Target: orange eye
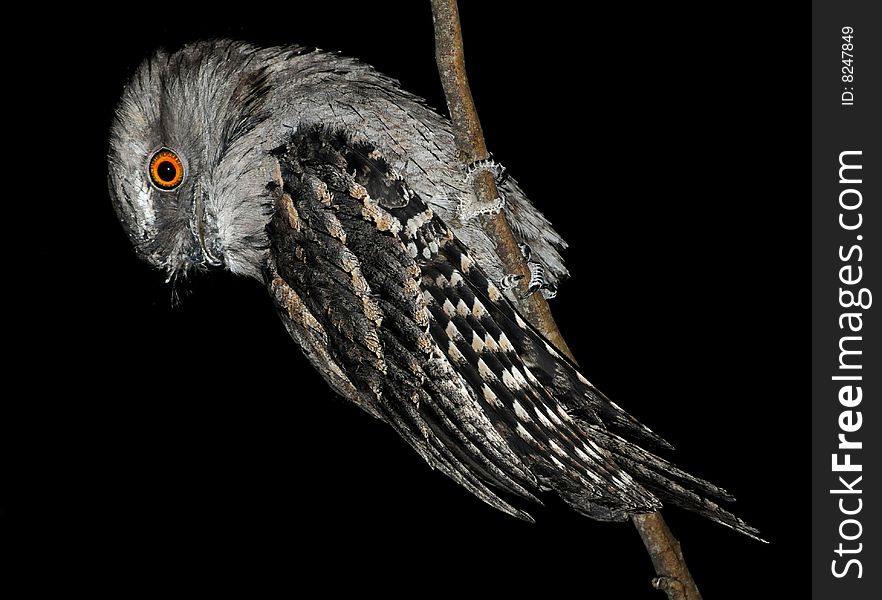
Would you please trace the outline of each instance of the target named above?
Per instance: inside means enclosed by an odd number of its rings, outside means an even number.
[[[161,190],[171,190],[179,186],[183,179],[184,175],[184,169],[183,164],[179,157],[171,150],[164,148],[156,152],[151,159],[149,165],[149,172],[152,183]]]

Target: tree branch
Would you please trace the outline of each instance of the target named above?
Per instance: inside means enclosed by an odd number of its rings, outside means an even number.
[[[456,0],[432,0],[437,66],[454,128],[455,138],[461,161],[467,165],[489,157],[482,130],[469,87],[465,69],[462,39]],[[497,252],[502,261],[507,273],[521,275],[524,289],[530,280],[530,274],[506,217],[501,210],[500,214],[484,217],[483,225],[490,238],[496,242]],[[570,351],[555,324],[548,305],[541,293],[534,293],[519,303],[526,317],[535,326],[557,347],[571,357]],[[493,174],[482,170],[475,179],[475,192],[480,202],[488,204],[493,202],[498,196]]]
[[[654,588],[664,591],[670,600],[701,600],[701,595],[688,569],[678,541],[668,527],[660,512],[633,515],[632,520],[651,558],[657,577],[653,579],[652,584]]]
[[[454,130],[455,138],[461,161],[466,165],[489,157],[482,130],[466,76],[462,37],[456,0],[431,0],[434,25],[436,60]],[[673,535],[659,512],[634,516],[632,520],[650,556],[657,575],[652,583],[655,588],[664,591],[670,600],[701,600],[701,596],[686,566],[679,543]],[[482,224],[491,239],[496,241],[497,251],[507,272],[524,276],[522,282],[529,282],[529,272],[504,212],[483,218]],[[552,316],[548,305],[541,293],[533,293],[519,303],[526,317],[536,327],[559,349],[575,361]],[[475,181],[475,191],[480,203],[492,203],[498,196],[493,174],[484,171],[479,173]]]

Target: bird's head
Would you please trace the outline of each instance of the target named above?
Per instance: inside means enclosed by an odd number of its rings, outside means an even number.
[[[270,86],[268,70],[261,67],[257,51],[250,46],[228,41],[194,43],[174,53],[158,52],[139,67],[127,85],[118,105],[110,136],[109,161],[109,188],[116,212],[140,256],[172,277],[192,269],[223,265],[235,272],[259,278],[271,199],[266,184],[273,179],[265,145],[269,141],[260,126],[266,122],[265,105]]]

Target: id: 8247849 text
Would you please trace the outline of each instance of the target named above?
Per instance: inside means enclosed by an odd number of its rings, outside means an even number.
[[[843,86],[843,91],[841,95],[841,106],[854,106],[854,28],[850,26],[846,26],[841,29],[842,36],[841,53],[842,68],[841,66],[841,79]]]

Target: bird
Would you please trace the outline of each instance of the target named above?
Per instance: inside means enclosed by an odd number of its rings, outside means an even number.
[[[113,207],[138,256],[176,281],[195,271],[227,270],[264,284],[286,330],[331,389],[395,431],[427,463],[494,508],[521,520],[534,521],[527,508],[553,493],[580,514],[600,521],[621,521],[671,503],[754,538],[759,532],[719,504],[735,499],[722,488],[682,470],[659,454],[672,450],[670,444],[596,389],[577,367],[520,314],[513,282],[481,222],[489,214],[504,211],[530,265],[529,292],[553,296],[568,272],[561,255],[567,244],[503,168],[492,159],[462,167],[450,121],[390,78],[357,59],[305,46],[262,47],[220,38],[191,43],[173,51],[159,49],[134,71],[117,104],[109,137],[108,184]],[[500,196],[483,205],[472,192],[474,174],[487,170],[498,178]]]

